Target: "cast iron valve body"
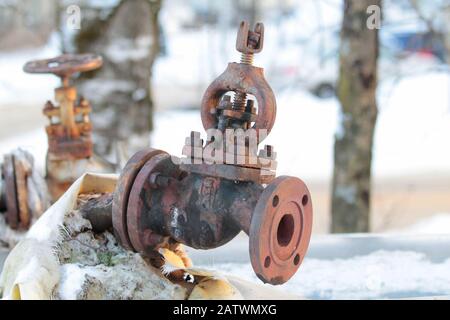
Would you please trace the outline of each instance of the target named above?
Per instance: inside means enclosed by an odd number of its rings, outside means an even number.
[[[209,135],[205,145],[198,132],[191,132],[183,148],[184,158],[179,159],[160,150],[149,149],[138,152],[130,159],[121,173],[113,199],[112,212],[114,230],[122,245],[151,258],[157,258],[159,248],[181,243],[199,249],[212,249],[223,245],[233,239],[241,230],[249,235],[249,248],[252,267],[261,281],[279,285],[290,279],[298,269],[306,253],[310,240],[312,225],[312,203],[310,194],[303,181],[295,177],[283,176],[275,177],[276,155],[271,145],[258,152],[258,145],[270,131],[275,121],[276,101],[272,90],[264,78],[263,69],[251,66],[252,54],[262,50],[264,31],[262,24],[257,24],[254,31],[250,31],[247,23],[241,22],[236,48],[243,54],[240,63],[230,63],[226,71],[215,80],[206,91],[202,101],[201,111],[203,124]],[[222,133],[238,129],[245,134],[255,132],[256,148],[252,148],[249,139],[225,135],[219,138],[210,132]],[[205,152],[213,146],[217,148],[211,153]],[[247,99],[249,94],[255,97],[257,108],[254,100]],[[228,94],[234,91],[234,101]]]

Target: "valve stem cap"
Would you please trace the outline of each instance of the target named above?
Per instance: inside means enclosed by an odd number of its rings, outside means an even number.
[[[236,45],[236,50],[244,54],[252,54],[261,52],[263,48],[264,38],[264,25],[261,23],[257,23],[255,26],[254,31],[251,31],[249,27],[249,23],[243,20],[240,24],[237,36]]]

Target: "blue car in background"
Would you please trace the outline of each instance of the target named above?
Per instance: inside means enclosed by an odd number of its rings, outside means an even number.
[[[397,54],[400,57],[406,56],[412,53],[417,53],[425,55],[431,55],[437,58],[442,62],[445,62],[445,54],[446,56],[445,47],[443,41],[443,35],[436,33],[428,32],[424,33],[408,32],[403,33],[391,34],[392,43]]]

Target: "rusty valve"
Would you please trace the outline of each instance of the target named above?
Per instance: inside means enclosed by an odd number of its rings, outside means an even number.
[[[47,101],[43,110],[44,115],[48,117],[49,123],[46,128],[48,138],[47,169],[47,175],[50,190],[55,200],[82,172],[85,164],[83,160],[91,157],[93,153],[93,145],[91,137],[92,127],[89,117],[91,107],[88,101],[82,97],[77,97],[77,91],[75,87],[70,85],[70,78],[74,73],[90,71],[102,66],[102,57],[92,54],[65,54],[51,59],[37,60],[26,63],[23,69],[26,73],[53,74],[61,78],[62,83],[61,87],[55,89],[55,100],[60,104],[55,106],[51,101]]]
[[[253,32],[246,22],[241,22],[236,47],[243,54],[240,63],[230,63],[225,71],[207,89],[202,100],[201,111],[202,122],[209,135],[205,144],[200,137],[200,133],[192,132],[186,141],[182,151],[186,158],[179,159],[159,150],[149,149],[138,152],[128,162],[120,176],[113,200],[112,211],[114,229],[123,246],[157,260],[157,249],[163,246],[182,244],[201,249],[210,249],[223,245],[232,239],[242,230],[249,235],[250,258],[254,271],[261,280],[273,284],[282,284],[294,275],[305,256],[309,243],[312,225],[312,205],[310,193],[303,181],[295,177],[283,176],[275,177],[276,157],[273,146],[266,146],[258,152],[258,145],[264,138],[262,131],[270,132],[274,124],[276,112],[276,101],[272,90],[264,78],[263,69],[251,65],[253,54],[262,51],[264,36],[263,24],[257,24]],[[255,131],[256,148],[252,148],[249,140],[226,136],[229,130],[242,132],[249,135]],[[211,135],[211,130],[225,134],[221,139]],[[218,147],[212,155],[206,152],[212,146]],[[234,92],[233,101],[231,96],[229,92]]]

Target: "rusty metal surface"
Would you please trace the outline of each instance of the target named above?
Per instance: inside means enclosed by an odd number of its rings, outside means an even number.
[[[166,224],[169,235],[179,242],[198,249],[211,249],[221,246],[234,238],[245,226],[248,220],[239,218],[250,216],[254,205],[255,205],[261,191],[258,185],[252,182],[237,183],[231,180],[191,173],[187,175],[173,186],[176,191],[175,204],[167,214]],[[237,210],[241,212],[241,216],[231,214]],[[167,198],[169,190],[162,190]]]
[[[14,166],[16,185],[16,191],[17,201],[19,212],[19,227],[22,229],[28,229],[31,223],[31,214],[29,209],[28,198],[28,194],[27,179],[31,172],[31,168],[29,163],[15,156],[13,158],[14,162]]]
[[[261,23],[256,23],[255,27],[253,31],[250,30],[250,26],[248,22],[242,21],[240,24],[237,35],[236,46],[236,50],[244,54],[252,54],[261,52],[263,48],[264,38],[264,25]]]
[[[267,145],[258,152],[258,145],[264,137],[259,130],[272,130],[276,115],[276,101],[272,90],[263,75],[263,69],[252,66],[253,54],[262,51],[264,38],[264,26],[258,23],[252,32],[248,24],[244,22],[240,25],[236,45],[237,50],[243,54],[239,63],[230,63],[225,71],[208,88],[203,97],[201,108],[201,118],[205,129],[216,129],[219,133],[237,129],[251,135],[250,129],[256,129],[256,146],[250,147],[250,138],[239,138],[233,135],[218,138],[208,137],[206,143],[201,139],[201,133],[192,131],[186,139],[182,151],[185,158],[178,159],[162,151],[149,149],[138,153],[130,159],[120,177],[113,201],[113,226],[120,241],[125,247],[140,252],[156,262],[159,248],[165,246],[176,246],[180,243],[199,249],[212,249],[223,245],[235,237],[242,230],[250,236],[249,251],[254,271],[263,282],[278,284],[286,282],[299,268],[308,247],[312,226],[312,210],[310,194],[305,184],[299,178],[283,176],[276,178],[276,153],[273,146]],[[227,93],[231,91],[235,93],[233,101]],[[253,95],[257,101],[251,100],[247,95]]]
[[[102,56],[91,54],[64,54],[54,58],[31,61],[25,64],[23,68],[25,72],[39,74],[53,74],[61,78],[62,85],[55,89],[55,100],[57,104],[49,101],[44,105],[43,114],[48,118],[49,124],[45,127],[48,138],[48,149],[46,162],[47,176],[49,187],[55,200],[65,191],[67,186],[74,182],[81,175],[77,175],[69,179],[65,178],[68,167],[79,167],[76,163],[93,157],[92,126],[89,117],[92,108],[87,100],[82,97],[78,97],[76,88],[70,85],[70,78],[74,73],[90,71],[102,67]]]
[[[127,229],[127,214],[128,198],[136,176],[145,163],[155,155],[162,153],[164,151],[149,148],[145,150],[140,151],[134,155],[132,157],[127,163],[120,175],[114,196],[112,208],[113,212],[113,224],[115,233],[122,245],[128,249],[133,249],[132,245],[130,241]]]
[[[68,86],[63,86],[55,90],[55,99],[60,103],[56,107],[52,102],[48,101],[43,110],[44,115],[48,117],[50,124],[46,126],[46,130],[48,138],[48,160],[51,161],[84,159],[91,156],[93,152],[93,145],[91,137],[92,127],[89,117],[91,109],[89,102],[83,98],[77,101],[77,93],[76,88]]]
[[[134,180],[128,199],[126,216],[127,224],[127,230],[133,249],[139,252],[148,254],[162,245],[168,243],[169,239],[186,244],[194,248],[211,249],[222,245],[228,242],[238,234],[240,230],[248,231],[250,224],[250,218],[255,205],[263,188],[254,182],[240,182],[192,173],[188,175],[172,162],[170,155],[163,153],[155,155],[142,167]],[[116,227],[121,228],[120,224]]]
[[[280,176],[265,188],[255,208],[252,218],[249,237],[250,241],[250,256],[253,268],[258,277],[264,282],[275,284],[283,283],[293,276],[299,267],[306,253],[310,239],[312,227],[312,203],[310,194],[304,182],[295,177]]]
[[[85,201],[79,205],[79,210],[84,218],[90,221],[93,231],[99,233],[112,229],[112,211],[113,193],[107,193],[97,197],[93,197]]]
[[[174,204],[175,197],[176,193],[169,191],[169,198],[159,199],[156,209],[152,204],[156,201],[153,201],[156,184],[157,177],[151,175],[164,175],[165,177],[178,178],[180,173],[178,169],[172,162],[168,153],[160,153],[152,156],[140,170],[135,179],[129,196],[127,208],[127,225],[130,241],[135,250],[142,253],[149,252],[155,249],[165,241],[164,234],[154,232],[155,228],[154,218],[163,217]],[[153,210],[160,211],[157,216],[145,215]],[[151,219],[153,222],[148,223]],[[168,186],[172,191],[171,186]]]
[[[274,179],[274,173],[270,171],[266,171],[260,168],[254,168],[223,164],[215,164],[213,165],[205,163],[201,164],[181,164],[181,169],[187,172],[191,172],[209,176],[218,177],[230,180],[237,181],[252,181],[256,182],[260,184],[264,184],[268,183]]]
[[[65,135],[54,134],[55,130],[49,130],[49,127],[47,127],[48,139],[48,161],[64,161],[82,159],[88,158],[92,156],[93,152],[93,144],[90,135],[87,137],[83,137],[71,140],[66,140]]]
[[[28,73],[35,73],[44,74],[51,73],[61,77],[67,77],[77,72],[84,72],[96,69],[102,66],[103,61],[101,56],[93,54],[64,54],[54,58],[31,61],[25,64],[23,70]]]
[[[274,179],[277,165],[276,156],[273,146],[267,145],[261,150],[253,150],[245,144],[245,139],[236,139],[229,137],[224,137],[223,142],[222,149],[214,149],[214,155],[203,154],[203,150],[207,148],[209,141],[204,145],[199,132],[193,131],[186,139],[182,150],[182,154],[187,157],[181,165],[181,169],[185,171],[212,176],[220,177],[226,179],[240,181],[253,181],[262,184],[266,184],[270,182]],[[230,153],[227,149],[227,145],[231,145],[234,153]],[[223,163],[217,163],[216,159],[219,156]]]
[[[262,23],[257,23],[253,31],[251,31],[247,22],[242,21],[239,27],[236,43],[236,50],[242,53],[240,63],[229,63],[225,71],[217,78],[213,82],[207,89],[203,97],[201,105],[201,116],[203,125],[205,129],[216,128],[222,130],[227,127],[240,127],[246,129],[251,128],[259,130],[264,129],[269,133],[274,125],[276,114],[276,99],[270,86],[264,78],[263,68],[253,67],[253,55],[262,51],[264,40],[264,27]],[[246,98],[249,94],[255,97],[257,105],[257,113],[254,105],[254,101]],[[232,103],[229,96],[224,94],[228,92],[235,92],[234,100]],[[264,137],[258,137],[260,143]]]
[[[5,211],[5,219],[7,224],[13,229],[27,230],[30,226],[33,220],[40,216],[49,204],[48,197],[48,193],[44,184],[44,179],[34,170],[34,160],[31,154],[21,149],[17,149],[5,155],[1,166],[0,197],[2,201],[0,208],[1,211]]]
[[[207,89],[203,97],[201,105],[201,116],[203,125],[206,130],[210,128],[218,128],[220,117],[224,115],[217,107],[225,93],[232,91],[241,92],[253,95],[256,99],[258,106],[258,111],[252,129],[266,129],[269,134],[274,124],[276,116],[276,102],[274,94],[264,77],[263,69],[249,65],[238,63],[230,63],[227,68]]]

